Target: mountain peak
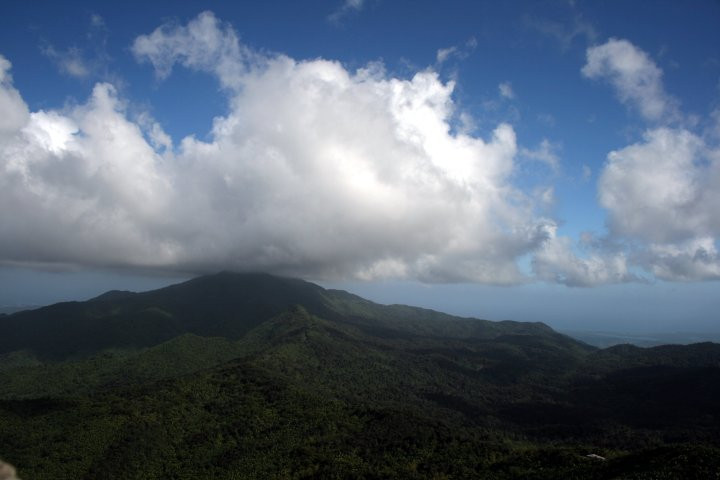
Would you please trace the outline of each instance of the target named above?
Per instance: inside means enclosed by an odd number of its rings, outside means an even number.
[[[90,302],[109,301],[118,300],[127,298],[136,294],[136,293],[131,291],[125,290],[110,290],[89,300]]]
[[[430,310],[400,305],[380,305],[343,291],[327,290],[320,286],[300,279],[276,276],[267,273],[222,271],[156,290],[139,293],[112,290],[86,302],[68,302],[3,318],[0,322],[0,353],[26,349],[46,358],[63,358],[86,355],[110,348],[141,348],[153,346],[184,334],[238,340],[259,325],[289,310],[296,317],[315,317],[360,329],[375,337],[433,337],[463,339],[491,339],[506,335],[535,335],[555,343],[576,348],[579,344],[543,325],[509,321],[499,322],[455,317]]]

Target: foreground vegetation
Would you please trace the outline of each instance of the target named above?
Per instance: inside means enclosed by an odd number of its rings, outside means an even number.
[[[0,318],[0,457],[16,466],[21,479],[71,479],[398,478],[581,479],[628,478],[720,478],[720,346],[711,343],[644,349],[622,345],[601,351],[563,336],[540,324],[462,319],[411,307],[377,305],[345,292],[331,291],[304,282],[261,275],[218,274],[147,294],[111,293],[89,302],[66,304]]]

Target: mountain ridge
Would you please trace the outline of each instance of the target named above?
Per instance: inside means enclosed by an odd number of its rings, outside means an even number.
[[[579,342],[540,323],[500,322],[458,317],[418,307],[377,304],[347,292],[327,289],[298,279],[227,272],[144,293],[109,292],[89,301],[65,303],[0,319],[0,331],[30,318],[29,335],[54,322],[62,326],[40,335],[33,351],[0,337],[0,453],[18,467],[22,478],[44,479],[283,478],[465,478],[512,479],[711,478],[720,472],[720,345],[711,343],[645,349],[622,345],[603,350]],[[43,355],[44,342],[79,333],[84,334]],[[71,350],[77,345],[89,347],[80,354]]]
[[[556,333],[544,324],[526,324],[519,322],[493,322],[477,319],[456,317],[432,310],[400,305],[380,305],[344,291],[325,289],[315,284],[297,279],[273,276],[268,274],[220,272],[159,289],[143,292],[110,291],[84,302],[65,302],[9,315],[0,320],[0,353],[28,349],[48,358],[62,359],[74,355],[89,355],[105,348],[122,347],[147,347],[161,343],[181,334],[188,333],[204,336],[218,336],[237,339],[260,323],[295,305],[302,305],[316,315],[366,324],[366,328],[391,328],[435,335],[446,327],[448,335],[489,335],[501,331],[526,331],[530,333]],[[451,320],[457,324],[444,327],[438,322]]]

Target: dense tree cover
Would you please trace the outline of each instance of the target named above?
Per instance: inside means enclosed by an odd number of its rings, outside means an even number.
[[[16,465],[21,479],[372,478],[487,478],[492,479],[717,478],[720,474],[720,345],[712,344],[644,349],[626,346],[598,350],[559,334],[544,325],[462,319],[414,307],[377,305],[345,292],[331,291],[300,281],[260,275],[239,275],[226,273],[147,293],[112,292],[89,302],[67,304],[0,319],[0,330],[26,322],[24,333],[4,342],[0,365],[0,457]],[[41,328],[53,322],[71,324],[68,334],[92,333],[79,340],[58,337],[51,353],[43,350],[50,338]],[[155,330],[151,336],[142,331],[146,322]],[[165,324],[152,320],[158,315],[168,318]],[[72,345],[85,345],[78,353],[71,350]]]

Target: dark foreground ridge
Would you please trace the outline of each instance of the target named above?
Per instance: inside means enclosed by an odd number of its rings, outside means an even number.
[[[714,478],[720,474],[720,345],[711,343],[643,349],[624,345],[600,350],[564,336],[539,323],[499,322],[460,318],[421,308],[379,305],[343,291],[329,290],[305,281],[268,275],[223,272],[150,292],[139,293],[112,291],[86,302],[70,302],[0,317],[0,457],[18,467],[18,476],[29,479],[292,478]]]

